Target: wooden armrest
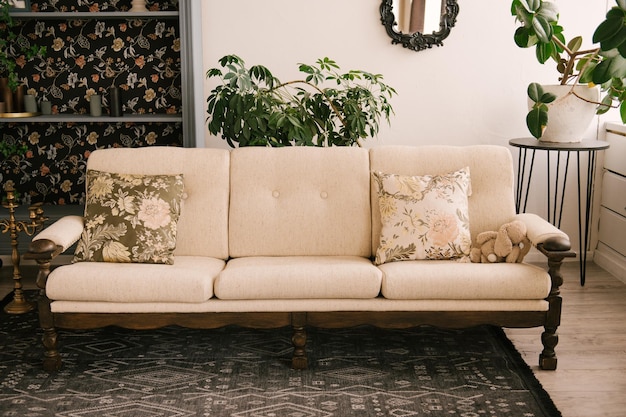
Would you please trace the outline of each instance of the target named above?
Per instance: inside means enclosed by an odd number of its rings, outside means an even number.
[[[58,245],[51,240],[47,239],[38,239],[33,241],[29,245],[29,249],[24,255],[24,259],[35,260],[50,260],[57,256],[63,252],[63,247]]]
[[[571,244],[569,240],[564,237],[552,237],[545,240],[542,245],[545,250],[550,252],[555,251],[569,251],[571,248]]]
[[[557,238],[551,238],[536,246],[538,250],[550,259],[561,259],[571,257],[575,257],[576,253],[573,251],[571,251],[571,245],[569,239]]]

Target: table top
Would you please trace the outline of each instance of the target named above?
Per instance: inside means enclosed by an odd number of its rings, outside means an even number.
[[[515,147],[524,148],[544,150],[569,151],[574,151],[578,152],[585,151],[592,151],[601,150],[609,148],[609,143],[604,141],[591,140],[585,140],[580,142],[562,143],[540,141],[533,137],[527,137],[525,138],[521,138],[511,139],[509,142],[510,145]]]

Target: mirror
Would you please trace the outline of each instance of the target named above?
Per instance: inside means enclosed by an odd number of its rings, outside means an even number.
[[[392,39],[392,44],[401,44],[406,48],[417,51],[443,45],[443,41],[449,34],[456,21],[459,10],[457,0],[383,0],[380,8],[381,20],[388,34]]]

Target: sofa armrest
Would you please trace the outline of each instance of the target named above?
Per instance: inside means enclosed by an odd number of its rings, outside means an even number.
[[[74,243],[78,241],[82,233],[84,224],[83,217],[74,215],[63,217],[33,237],[31,244],[30,244],[27,258],[34,259],[36,254],[43,254],[53,252],[61,253],[71,247]]]
[[[30,243],[28,252],[24,253],[24,259],[35,260],[39,267],[36,284],[39,289],[39,295],[37,300],[39,321],[43,334],[42,338],[46,351],[44,358],[44,369],[51,371],[61,369],[61,357],[57,350],[57,334],[53,314],[51,310],[51,302],[46,293],[47,280],[50,273],[52,260],[60,254],[71,247],[82,235],[84,221],[82,216],[71,215],[61,218],[36,235]]]
[[[515,219],[523,222],[527,228],[527,236],[531,242],[535,247],[541,246],[548,251],[552,252],[569,251],[571,248],[571,244],[568,235],[544,219],[537,215],[532,213],[524,213],[516,215]]]
[[[548,272],[551,282],[550,292],[546,300],[549,306],[545,319],[544,328],[541,338],[544,347],[540,357],[539,364],[542,369],[551,370],[556,369],[557,361],[555,350],[559,338],[557,331],[561,321],[562,301],[560,294],[560,288],[564,281],[561,269],[562,263],[565,258],[575,257],[576,253],[572,251],[569,237],[559,229],[544,219],[532,213],[517,214],[515,219],[524,222],[527,227],[527,236],[533,245],[543,254],[547,257]]]

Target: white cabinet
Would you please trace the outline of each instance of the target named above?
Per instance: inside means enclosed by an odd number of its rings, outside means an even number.
[[[599,224],[598,245],[594,255],[594,262],[626,283],[626,129],[624,125],[608,123],[606,127],[607,131],[606,140],[610,144],[610,148],[605,151]]]

